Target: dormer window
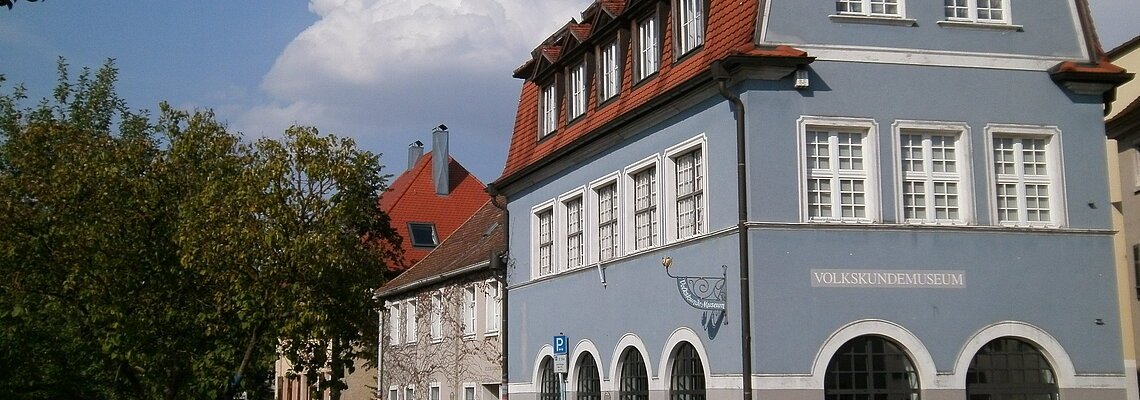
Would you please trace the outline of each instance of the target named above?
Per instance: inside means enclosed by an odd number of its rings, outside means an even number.
[[[556,91],[553,82],[542,87],[541,92],[540,106],[539,127],[539,140],[551,134],[555,131],[558,119],[558,108]]]
[[[569,120],[572,120],[584,114],[586,110],[587,103],[586,80],[586,66],[585,62],[581,62],[570,68],[568,76],[568,83],[569,93],[568,106]]]
[[[413,247],[424,248],[433,248],[438,245],[438,241],[434,224],[421,222],[409,222],[408,225]]]
[[[602,46],[598,56],[599,76],[599,100],[604,101],[616,96],[620,89],[621,80],[620,75],[619,50],[618,42],[614,40]]]
[[[705,9],[704,4],[705,0],[679,0],[678,15],[678,22],[679,28],[677,32],[678,54],[683,55],[695,49],[703,44],[705,25]]]
[[[634,76],[637,81],[643,80],[658,71],[660,54],[659,45],[659,25],[656,15],[652,15],[638,22],[637,29],[637,45],[634,55],[636,60]]]

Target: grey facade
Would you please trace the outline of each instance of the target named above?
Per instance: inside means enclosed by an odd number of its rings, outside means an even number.
[[[1117,299],[1101,92],[1073,90],[1047,71],[1063,61],[1094,61],[1079,1],[1007,1],[1001,24],[947,19],[942,3],[899,0],[900,15],[889,17],[836,12],[836,2],[774,1],[756,3],[753,42],[759,48],[781,44],[806,51],[807,88],[796,88],[792,71],[777,72],[762,63],[729,67],[728,91],[740,97],[745,108],[748,268],[753,393],[763,399],[824,398],[830,362],[851,339],[872,336],[896,345],[911,363],[915,393],[924,399],[966,399],[972,359],[991,341],[1009,337],[1031,345],[1047,362],[1060,399],[1124,399],[1127,386]],[[587,353],[596,361],[604,396],[623,396],[623,350],[638,349],[646,363],[649,399],[677,398],[675,359],[681,342],[697,349],[707,398],[739,399],[743,388],[736,128],[733,110],[710,74],[696,74],[665,103],[622,124],[603,124],[539,162],[511,170],[491,186],[509,198],[508,340],[509,392],[512,400],[542,399],[542,369],[552,353],[551,336],[563,334],[570,338],[567,399],[579,394],[579,363]],[[669,257],[672,275],[718,277],[726,271],[726,311],[700,310],[687,304],[661,262]],[[655,170],[656,243],[640,243],[637,173]],[[701,156],[695,233],[687,234],[679,168],[693,150]],[[931,160],[931,138],[949,138],[953,171],[941,177],[906,163]],[[727,36],[726,2],[708,1],[705,52]],[[915,189],[917,184],[938,185],[943,177],[954,183],[954,206],[936,206],[937,193]],[[1026,157],[1036,157],[1039,175],[1012,183],[1001,168],[1027,165]],[[617,184],[617,235],[605,229],[609,184]],[[576,257],[572,219],[582,222],[585,262],[567,264]],[[518,124],[514,140],[536,140],[524,123]],[[633,97],[644,87],[628,81],[621,95]],[[686,56],[672,57],[666,52],[663,63],[688,66]],[[604,107],[591,103],[596,111],[584,118],[605,118]],[[525,86],[519,121],[525,121],[527,90]],[[833,167],[840,162],[858,162],[858,168]],[[572,121],[554,136],[575,131]],[[932,215],[953,207],[947,219]],[[686,6],[674,1],[672,12]]]

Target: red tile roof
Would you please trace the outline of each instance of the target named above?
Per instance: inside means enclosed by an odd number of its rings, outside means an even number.
[[[506,249],[506,242],[502,222],[503,212],[488,200],[448,238],[438,245],[436,249],[410,268],[377,290],[377,294],[383,296],[405,291],[436,280],[445,278],[471,267],[478,267],[482,263],[488,262],[493,252],[497,253]]]
[[[533,58],[516,70],[516,77],[526,79],[521,90],[514,131],[503,174],[494,184],[509,182],[527,168],[548,160],[554,153],[587,136],[623,115],[682,85],[708,70],[711,62],[731,56],[780,57],[807,57],[806,53],[786,46],[770,49],[759,49],[752,45],[758,14],[758,1],[736,1],[714,0],[709,6],[706,36],[702,47],[676,61],[669,62],[675,59],[672,30],[674,18],[662,18],[662,61],[657,75],[633,86],[632,59],[629,48],[624,49],[622,83],[618,96],[598,108],[596,96],[588,96],[587,114],[567,126],[564,100],[560,104],[559,120],[556,131],[542,141],[538,140],[538,106],[540,85],[562,65],[556,62],[552,65],[537,60],[540,55],[546,55],[549,60],[549,44],[557,41],[559,35],[564,35],[565,29],[561,30],[532,53]],[[601,6],[608,12],[639,13],[646,9],[640,0],[601,0]],[[627,19],[615,18],[609,24],[622,24]],[[593,35],[590,40],[607,40],[610,38]],[[593,26],[596,31],[608,31],[604,26]],[[581,46],[586,52],[591,46]],[[589,7],[599,6],[597,1]]]
[[[389,215],[393,227],[403,239],[401,245],[403,256],[402,260],[394,265],[389,265],[388,269],[393,272],[405,270],[427,255],[433,249],[412,247],[408,227],[408,222],[426,222],[434,224],[438,241],[444,241],[483,204],[488,200],[489,196],[484,191],[485,185],[452,158],[449,158],[449,177],[451,190],[448,195],[441,196],[436,194],[432,176],[432,155],[430,152],[419,159],[412,168],[400,175],[380,198],[380,208]]]

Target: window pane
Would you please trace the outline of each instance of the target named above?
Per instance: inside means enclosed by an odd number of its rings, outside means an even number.
[[[898,346],[884,338],[877,336],[860,336],[844,344],[831,359],[826,372],[824,386],[826,400],[853,399],[918,399],[920,390],[917,373],[911,360]]]

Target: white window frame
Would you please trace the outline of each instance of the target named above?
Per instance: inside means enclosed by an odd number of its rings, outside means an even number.
[[[408,384],[404,389],[404,399],[402,400],[415,400],[415,393],[416,389],[415,385],[411,384]]]
[[[635,22],[637,35],[636,44],[637,42],[636,51],[634,55],[636,62],[634,66],[634,77],[637,83],[657,73],[660,69],[661,49],[661,39],[660,19],[657,12],[655,12]]]
[[[1129,149],[1131,153],[1132,173],[1132,184],[1134,193],[1140,192],[1140,137],[1131,141]]]
[[[704,42],[707,22],[707,12],[705,0],[677,0],[676,15],[676,45],[678,58],[683,56],[702,46]]]
[[[441,386],[440,382],[430,382],[429,385],[429,400],[442,400]]]
[[[585,114],[588,101],[587,67],[585,60],[570,67],[567,72],[567,101],[568,121],[572,121]]]
[[[871,17],[878,18],[903,18],[905,15],[905,6],[906,0],[836,0],[836,13],[839,15],[850,15]],[[893,5],[897,9],[897,13],[877,12],[873,10],[876,6],[883,7],[884,11],[888,7]],[[853,11],[851,6],[857,6],[859,10]],[[842,5],[847,5],[846,10],[842,9]]]
[[[406,338],[405,336],[406,343],[413,343],[417,342],[418,336],[418,320],[417,316],[418,312],[417,301],[414,297],[406,300],[404,304],[405,316],[405,325],[406,329],[405,332]]]
[[[555,244],[557,240],[556,232],[557,220],[555,217],[554,204],[555,200],[552,199],[533,207],[531,212],[532,218],[532,235],[531,239],[532,247],[532,277],[537,278],[554,275],[558,264],[557,250]],[[542,241],[542,221],[541,221],[543,213],[549,213],[550,217],[549,226],[549,242]],[[548,265],[544,266],[541,259],[541,255],[545,246],[549,246],[549,256]]]
[[[474,383],[463,383],[462,386],[463,392],[462,396],[464,396],[460,400],[478,400],[479,395],[479,391]],[[466,399],[466,393],[467,389],[471,389],[472,397],[471,399]]]
[[[1065,188],[1062,137],[1061,130],[1055,126],[1047,126],[1012,124],[988,124],[985,128],[985,135],[987,154],[987,171],[991,220],[995,226],[1055,228],[1067,226],[1067,204],[1065,196]],[[1037,179],[1028,178],[1021,174],[1015,174],[1016,180],[1007,180],[997,175],[995,169],[994,140],[999,137],[1011,137],[1017,139],[1046,139],[1045,149],[1046,165],[1046,177]],[[1049,216],[1049,221],[1028,221],[1025,189],[1025,184],[1034,182],[1048,184]],[[1017,195],[1018,221],[1000,221],[997,196],[997,187],[998,183],[1009,183],[1018,185]],[[1014,150],[1015,167],[1022,171],[1024,167],[1022,151]]]
[[[623,175],[625,191],[623,204],[625,212],[623,219],[627,221],[623,235],[625,239],[624,247],[633,253],[655,248],[663,244],[664,233],[662,229],[664,225],[663,218],[664,214],[662,201],[663,179],[661,167],[661,158],[660,154],[655,154],[626,167]],[[653,216],[650,220],[651,228],[656,230],[651,236],[651,243],[644,246],[638,247],[638,226],[637,192],[638,188],[636,176],[647,170],[654,170],[654,180],[652,190]]]
[[[392,346],[398,346],[402,344],[401,339],[401,331],[402,333],[401,321],[402,311],[401,302],[394,302],[389,304],[388,308],[390,329],[389,334],[389,344]]]
[[[554,247],[556,252],[563,257],[559,257],[559,263],[555,264],[552,274],[556,274],[588,265],[587,250],[587,234],[588,228],[586,224],[588,209],[584,188],[578,188],[559,196],[557,203],[558,207],[555,220],[559,221],[555,228],[555,236]],[[569,231],[571,218],[569,204],[575,200],[579,201],[578,219],[579,227],[578,235],[579,247],[578,260],[576,264],[572,264],[570,240],[572,232]]]
[[[443,312],[444,296],[442,291],[435,291],[431,296],[430,332],[431,338],[433,343],[441,342],[443,338],[443,324],[442,320],[443,316]]]
[[[493,336],[498,334],[501,326],[501,285],[497,280],[491,279],[484,282],[484,298],[485,336]]]
[[[462,292],[463,296],[461,300],[462,314],[463,337],[468,338],[473,337],[477,331],[477,319],[478,315],[477,298],[477,289],[476,284],[464,285]]]
[[[801,116],[797,122],[797,144],[800,173],[799,185],[801,216],[801,221],[815,223],[873,223],[881,221],[880,184],[878,126],[877,122],[868,118]],[[847,170],[838,170],[836,164],[829,176],[825,174],[819,177],[839,179],[846,177],[853,179],[862,178],[864,182],[864,217],[842,217],[842,199],[840,186],[832,183],[831,217],[811,217],[809,207],[809,179],[813,176],[824,172],[813,172],[808,165],[808,130],[841,131],[845,133],[863,132],[862,151],[863,173],[846,172]],[[832,139],[832,149],[836,145]],[[830,154],[836,154],[833,150]]]
[[[894,144],[893,149],[894,170],[898,175],[895,187],[896,210],[898,220],[908,224],[961,225],[975,223],[972,154],[969,127],[966,123],[934,121],[898,120],[892,126]],[[931,157],[931,149],[923,139],[924,172],[904,172],[902,135],[932,135],[955,136],[955,157],[956,173],[938,173],[930,171]],[[930,186],[931,182],[948,182],[955,181],[958,187],[957,199],[959,216],[957,219],[936,219],[932,209],[932,190]],[[905,186],[907,182],[920,179],[925,182],[927,218],[919,219],[907,219],[905,207]]]
[[[545,85],[539,87],[539,100],[540,104],[539,109],[538,122],[539,128],[538,139],[540,140],[554,133],[557,127],[559,110],[558,104],[557,87],[554,81]]]
[[[944,0],[943,8],[946,21],[971,23],[978,24],[993,24],[1006,25],[1011,24],[1010,0],[984,0],[992,2],[996,1],[1001,3],[1000,8],[996,8],[1001,12],[1002,18],[998,19],[988,18],[980,18],[979,0],[948,0],[958,2],[966,2],[964,6],[958,4],[952,5],[947,5]],[[957,16],[957,10],[954,16],[946,15],[952,6],[954,10],[965,9],[967,16]],[[986,10],[991,10],[995,8],[990,7]]]
[[[597,64],[598,68],[598,103],[604,102],[618,95],[620,92],[622,82],[621,75],[622,65],[623,65],[621,56],[623,47],[619,45],[618,37],[604,44],[599,47]]]
[[[661,231],[663,244],[673,243],[704,235],[709,232],[709,207],[708,184],[709,180],[708,171],[709,154],[706,135],[701,134],[669,148],[665,151],[658,179],[663,185],[661,192],[661,203],[658,207],[663,216],[664,225]],[[698,149],[702,152],[700,168],[700,190],[702,194],[696,205],[703,212],[697,228],[698,233],[679,235],[678,224],[677,162],[676,158]]]
[[[619,258],[623,255],[622,230],[622,187],[618,172],[613,172],[590,183],[588,192],[589,202],[589,212],[587,216],[589,235],[590,240],[587,249],[590,255],[588,259],[593,262],[603,263]],[[611,210],[614,212],[613,219],[606,221],[600,221],[601,205],[600,190],[605,188],[613,184],[615,197],[613,205],[618,210]],[[602,259],[601,233],[603,222],[608,222],[608,229],[612,228],[614,233],[617,237],[612,239],[612,253],[610,257]]]
[[[388,392],[389,398],[385,400],[400,400],[400,387],[396,385],[392,385],[388,387]]]

